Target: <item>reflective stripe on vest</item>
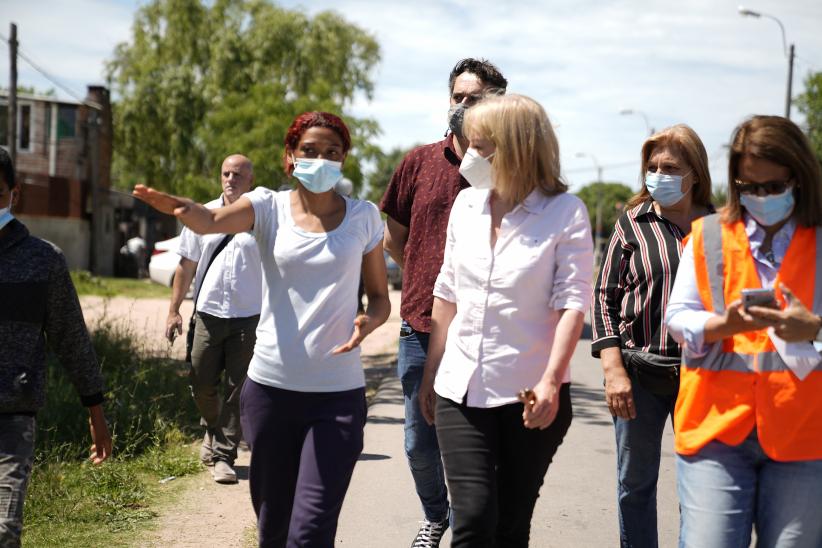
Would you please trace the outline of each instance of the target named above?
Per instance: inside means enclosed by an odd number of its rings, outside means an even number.
[[[758,430],[760,444],[767,455],[776,460],[787,461],[822,459],[822,364],[818,364],[803,381],[799,381],[776,351],[765,330],[736,335],[709,346],[706,355],[695,357],[684,348],[680,391],[675,410],[676,450],[681,454],[694,455],[710,441],[717,440],[730,445],[740,444],[755,426]],[[722,224],[717,214],[695,221],[692,232],[695,272],[698,290],[705,309],[718,314],[724,313],[726,304],[738,299],[742,288],[761,286],[743,223]],[[797,227],[776,280],[785,284],[815,314],[822,314],[822,227],[812,229]]]

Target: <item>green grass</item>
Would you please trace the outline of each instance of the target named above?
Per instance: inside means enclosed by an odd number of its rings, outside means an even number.
[[[147,279],[140,280],[131,278],[97,277],[86,271],[71,271],[71,277],[79,295],[90,295],[106,297],[120,296],[132,298],[171,298],[171,288],[153,282]]]
[[[26,500],[23,544],[27,547],[127,546],[157,516],[155,508],[166,492],[176,488],[175,484],[161,485],[158,480],[170,476],[181,477],[202,470],[197,456],[189,443],[194,440],[198,416],[188,389],[187,364],[166,358],[148,357],[132,335],[103,322],[92,333],[95,350],[103,368],[107,386],[106,414],[114,440],[113,458],[97,467],[85,462],[90,442],[86,412],[66,375],[53,358],[49,358],[47,404],[38,414],[35,463]]]
[[[169,440],[167,444],[158,445],[139,456],[130,458],[116,458],[99,466],[78,462],[53,461],[36,465],[32,475],[26,504],[23,547],[51,547],[124,546],[133,545],[135,537],[141,534],[158,514],[155,508],[174,484],[162,485],[158,480],[170,476],[179,477],[198,472],[202,469],[195,451],[178,440]]]

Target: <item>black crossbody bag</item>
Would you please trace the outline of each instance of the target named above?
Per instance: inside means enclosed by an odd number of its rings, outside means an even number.
[[[203,275],[202,281],[194,296],[194,308],[189,322],[189,326],[186,338],[186,351],[185,362],[192,363],[192,353],[194,338],[196,309],[199,293],[208,271],[217,256],[226,246],[234,236],[234,234],[229,234],[222,239],[210,257]]]
[[[679,381],[680,358],[665,357],[656,354],[623,348],[622,353],[623,362],[626,369],[635,372],[641,386],[653,394],[664,396],[674,395],[678,393]]]

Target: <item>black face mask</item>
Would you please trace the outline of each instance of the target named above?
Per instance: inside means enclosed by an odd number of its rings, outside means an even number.
[[[448,122],[449,128],[456,137],[460,139],[464,137],[463,132],[463,124],[466,108],[465,104],[461,103],[457,103],[449,108],[448,115]]]

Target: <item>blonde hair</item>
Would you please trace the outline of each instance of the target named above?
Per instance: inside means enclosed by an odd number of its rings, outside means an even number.
[[[822,225],[822,179],[819,162],[815,156],[808,138],[797,125],[782,116],[768,116],[760,115],[749,118],[736,128],[731,141],[728,174],[729,182],[727,206],[721,211],[723,222],[730,223],[742,218],[742,209],[739,194],[734,182],[739,177],[739,165],[743,157],[747,155],[766,160],[790,169],[794,187],[795,206],[792,215],[800,225],[808,227]]]
[[[562,181],[560,173],[559,145],[548,116],[542,106],[534,100],[522,95],[511,94],[503,96],[493,96],[483,100],[466,111],[464,126],[466,135],[483,137],[494,143],[496,150],[492,163],[492,171],[496,192],[503,199],[520,204],[536,187],[546,195],[553,195],[567,191],[567,185]]]
[[[645,178],[651,155],[658,149],[669,148],[679,155],[687,163],[689,168],[693,170],[694,182],[692,189],[692,198],[693,204],[705,206],[711,205],[711,179],[707,154],[703,143],[694,130],[685,124],[678,124],[664,129],[648,138],[644,143],[641,150],[641,169],[640,178],[642,185],[641,190],[630,199],[627,205],[629,209],[652,199],[650,194],[645,184]]]

